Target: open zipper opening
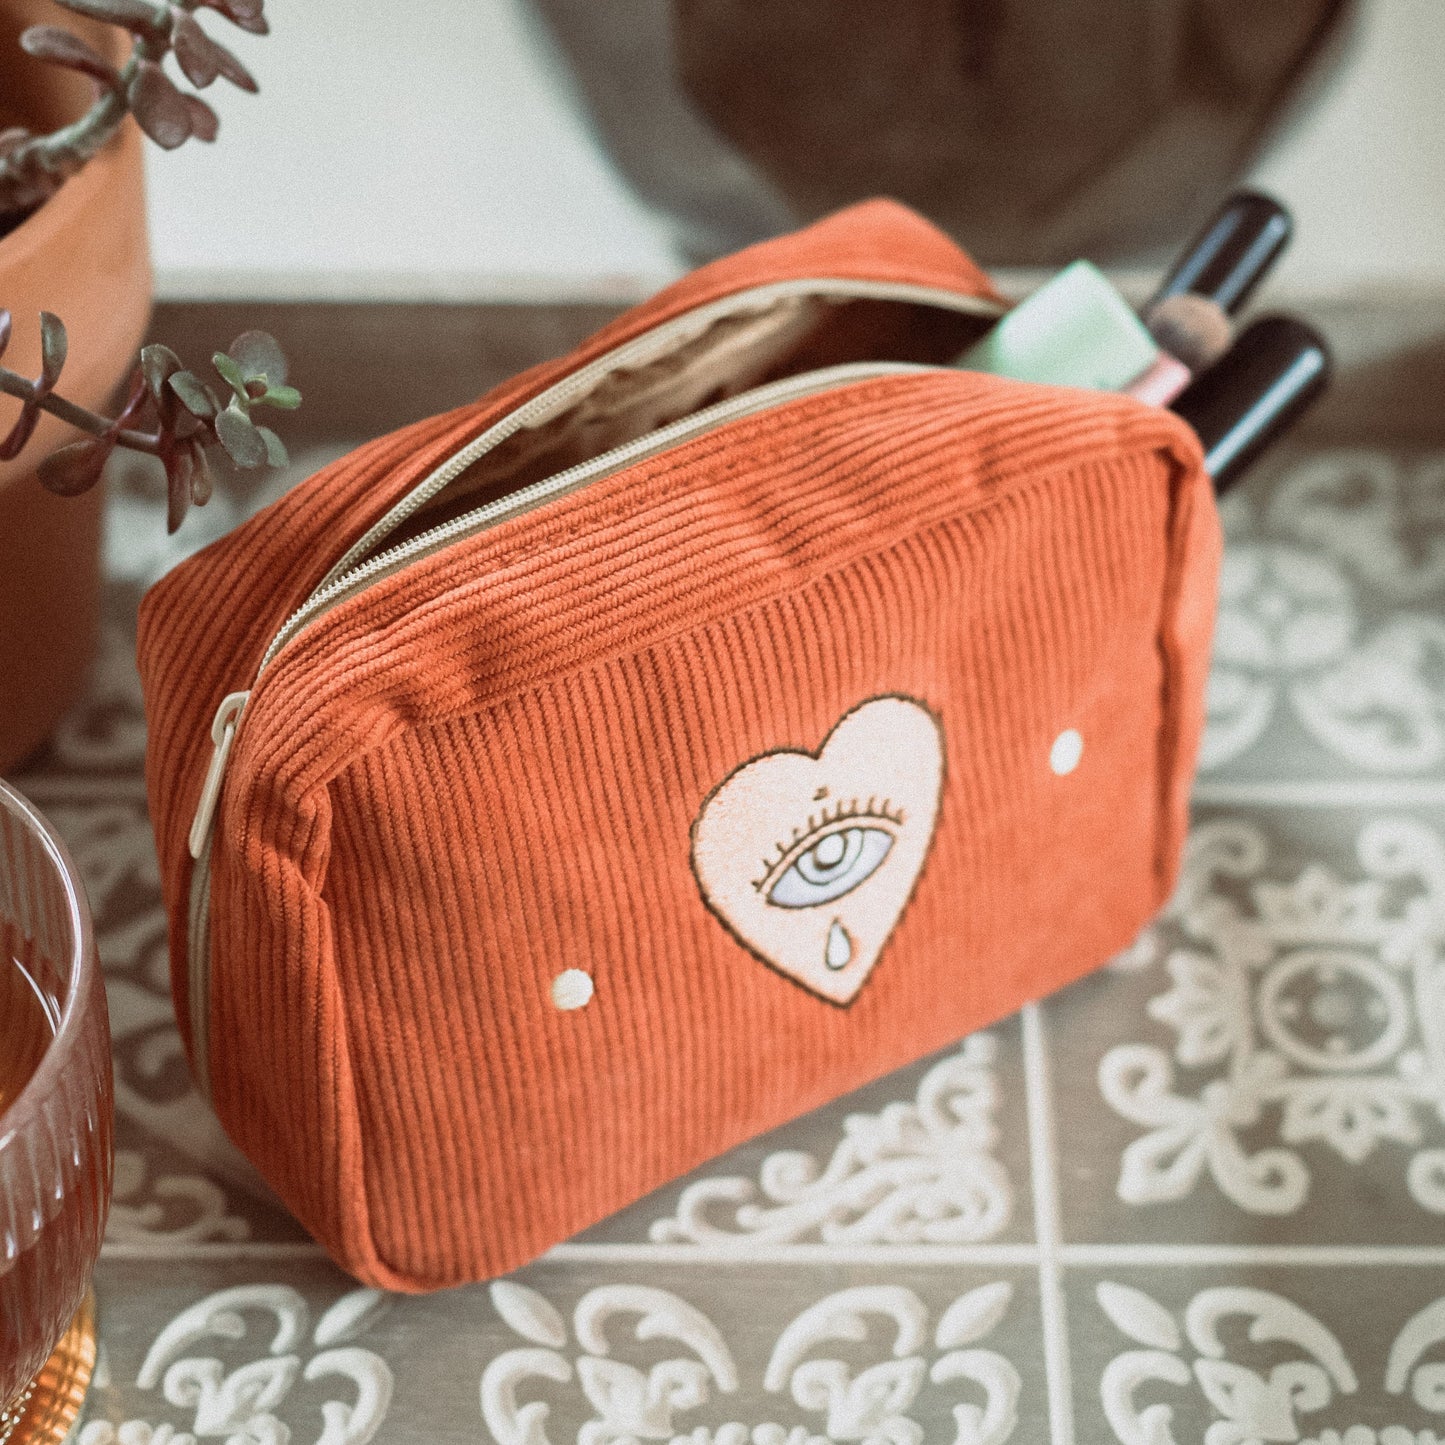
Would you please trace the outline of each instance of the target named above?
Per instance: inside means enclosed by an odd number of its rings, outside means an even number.
[[[633,434],[598,439],[595,429],[577,440],[583,452],[529,477],[523,469],[513,489],[629,442],[736,394],[784,377],[852,362],[908,361],[944,365],[996,320],[1006,307],[992,300],[924,286],[834,278],[808,278],[746,289],[678,316],[587,363],[511,412],[451,456],[397,502],[343,553],[317,586],[320,590],[369,556],[383,541],[482,464],[495,465],[507,448],[522,449],[529,438],[543,437],[579,414],[627,414],[635,419]],[[686,374],[677,388],[646,391],[646,377],[671,363]],[[643,377],[644,397],[626,394]]]
[[[825,278],[786,282],[735,294],[667,322],[583,366],[494,424],[436,468],[348,548],[305,601],[282,625],[265,651],[251,686],[300,633],[336,607],[397,572],[447,547],[548,504],[607,476],[735,421],[801,398],[879,377],[928,372],[957,353],[958,318],[980,332],[1004,310],[1000,303],[934,288]],[[189,900],[188,973],[192,1052],[199,1086],[209,1095],[210,858],[215,817],[227,763],[250,689],[229,694],[220,705],[212,727],[213,752],[188,840],[194,862]],[[931,363],[905,360],[846,361],[777,376],[778,369],[829,357],[828,322],[847,351],[849,326],[820,308],[872,302],[927,308],[954,317],[954,327],[929,344],[940,353]],[[528,481],[527,466],[597,439],[585,429],[575,443],[554,425],[601,392],[606,413],[606,389],[635,385],[639,374],[645,379],[629,425],[641,433],[556,471]],[[725,327],[723,356],[732,360],[723,389],[748,388],[698,408],[697,401],[717,394],[713,378],[680,368],[681,383],[668,388],[665,367],[698,338],[714,337]],[[481,502],[427,526],[427,506],[490,455],[495,458],[513,438],[512,470],[484,479]],[[526,433],[544,440],[528,456]],[[684,414],[662,421],[669,408]]]
[[[318,588],[277,632],[257,668],[258,679],[278,654],[301,631],[345,601],[408,566],[458,542],[526,514],[608,476],[748,416],[846,385],[889,376],[922,373],[936,369],[915,363],[889,362],[846,364],[780,380],[729,399],[552,476],[540,480],[409,538],[405,542],[379,551]]]

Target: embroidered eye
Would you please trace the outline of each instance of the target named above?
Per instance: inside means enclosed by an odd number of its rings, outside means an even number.
[[[791,850],[774,871],[776,879],[766,895],[769,903],[786,908],[807,908],[828,902],[853,890],[880,867],[892,848],[895,836],[890,826],[874,826],[871,818],[866,826],[856,820],[832,825],[820,834],[815,833]]]

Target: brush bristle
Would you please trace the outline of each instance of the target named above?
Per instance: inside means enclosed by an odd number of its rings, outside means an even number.
[[[1190,293],[1181,293],[1166,298],[1152,308],[1145,319],[1150,333],[1161,348],[1182,362],[1196,374],[1208,368],[1228,350],[1233,338],[1233,325],[1218,304],[1208,298]]]

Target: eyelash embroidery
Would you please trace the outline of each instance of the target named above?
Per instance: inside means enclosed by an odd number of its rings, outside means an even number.
[[[814,846],[821,832],[843,820],[868,819],[890,823],[901,829],[906,820],[905,812],[886,797],[881,802],[871,795],[861,808],[857,797],[845,803],[841,800],[831,809],[825,807],[820,814],[809,816],[805,824],[794,828],[788,841],[775,844],[774,854],[761,860],[762,876],[751,883],[755,891],[763,892],[783,869],[798,854],[809,850],[803,845]]]

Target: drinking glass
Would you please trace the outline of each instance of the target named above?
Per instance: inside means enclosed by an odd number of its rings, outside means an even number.
[[[107,1012],[88,905],[72,861],[51,826],[22,796],[0,781],[0,1445],[46,1445],[63,1440],[79,1415],[95,1360],[94,1308],[89,1285],[101,1243],[112,1183],[113,1088]]]

